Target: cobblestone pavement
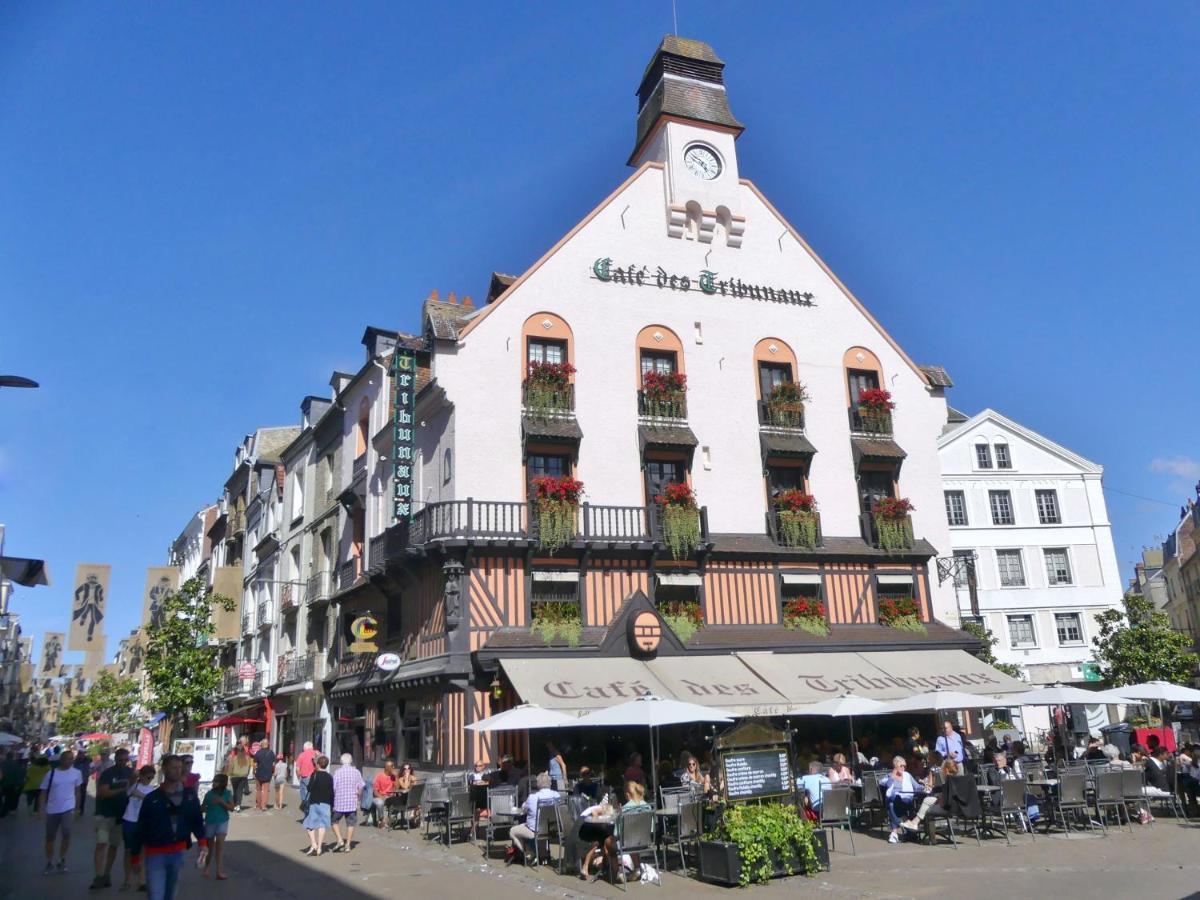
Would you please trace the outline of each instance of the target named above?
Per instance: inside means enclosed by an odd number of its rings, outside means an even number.
[[[851,855],[843,833],[833,854],[833,870],[813,878],[786,878],[752,890],[754,895],[891,897],[1101,897],[1177,898],[1200,895],[1200,825],[1188,826],[1160,818],[1155,826],[1101,836],[1085,834],[1015,837],[1012,848],[1002,838],[984,839],[982,848],[971,838],[956,850],[948,846],[889,845],[878,832],[855,834],[856,855]],[[294,793],[287,810],[234,814],[227,851],[228,882],[205,880],[191,864],[184,870],[179,900],[325,897],[347,900],[390,897],[417,890],[425,898],[485,897],[490,900],[537,895],[549,897],[611,897],[625,896],[604,882],[583,882],[545,867],[530,869],[484,861],[478,848],[463,842],[448,849],[413,832],[357,828],[354,852],[310,858],[301,853],[308,842],[298,822]],[[90,816],[77,822],[66,875],[43,876],[42,824],[24,812],[0,820],[0,898],[71,898],[116,895],[116,889],[89,892],[93,843]],[[670,873],[663,876],[663,889],[631,884],[629,893],[649,892],[649,897],[729,896],[729,890]],[[121,883],[119,861],[113,882]]]

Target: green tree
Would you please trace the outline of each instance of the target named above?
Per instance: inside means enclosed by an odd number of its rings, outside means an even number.
[[[1154,608],[1152,601],[1140,594],[1130,593],[1123,598],[1124,611],[1108,610],[1096,616],[1100,632],[1093,640],[1102,678],[1117,687],[1153,680],[1161,680],[1185,685],[1194,675],[1200,658],[1190,650],[1191,641],[1187,636],[1172,629],[1168,615]]]
[[[962,629],[980,641],[981,648],[978,658],[1005,674],[1021,680],[1021,673],[1018,665],[999,662],[995,657],[993,648],[999,641],[986,626],[979,622],[969,621],[962,624]]]
[[[209,595],[207,587],[200,579],[191,578],[176,592],[167,595],[162,604],[162,614],[157,624],[147,629],[147,646],[144,663],[148,688],[157,710],[165,713],[170,722],[180,724],[186,729],[191,723],[207,716],[220,685],[221,675],[218,665],[218,649],[208,642],[214,631],[212,611],[218,605],[227,610],[233,609],[233,600],[220,595]]]
[[[138,707],[140,691],[137,682],[130,678],[118,678],[106,670],[96,679],[86,693],[74,699],[59,715],[58,730],[68,734],[95,730],[117,734],[126,733],[135,729],[139,724]]]

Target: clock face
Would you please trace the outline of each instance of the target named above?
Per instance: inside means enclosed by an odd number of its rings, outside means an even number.
[[[694,144],[685,150],[683,159],[686,169],[695,176],[703,180],[712,180],[720,175],[722,168],[720,161],[715,152],[707,146],[700,144]]]

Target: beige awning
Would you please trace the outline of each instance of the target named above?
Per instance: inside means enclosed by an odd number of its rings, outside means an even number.
[[[652,674],[679,700],[700,705],[728,709],[744,716],[759,716],[780,715],[786,712],[792,704],[734,655],[708,656],[698,658],[678,657],[661,657],[644,663]]]
[[[786,585],[820,585],[823,579],[819,573],[781,573],[782,583]]]
[[[546,582],[578,582],[581,574],[577,571],[531,571],[531,577],[533,581]]]
[[[545,708],[576,714],[614,705],[649,694],[667,697],[674,696],[653,675],[643,661],[626,658],[592,658],[572,659],[504,659],[501,665],[522,702],[532,703]]]
[[[903,574],[895,575],[882,574],[875,576],[879,585],[898,586],[906,586],[911,587],[914,581],[912,574]]]
[[[696,574],[674,574],[664,573],[656,575],[657,580],[660,585],[669,586],[694,586],[698,587],[702,585],[702,579],[700,575]]]

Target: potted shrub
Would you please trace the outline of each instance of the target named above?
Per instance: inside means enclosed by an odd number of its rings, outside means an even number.
[[[779,535],[783,543],[788,546],[815,549],[818,543],[818,524],[817,503],[813,496],[797,489],[791,489],[780,492],[774,499],[779,525]]]
[[[783,625],[789,629],[800,629],[812,634],[824,637],[829,635],[830,630],[826,621],[825,608],[821,601],[807,598],[798,598],[786,602],[783,607]]]
[[[1022,740],[1022,735],[1011,722],[1001,719],[994,719],[987,727],[985,731],[995,737],[998,743],[1002,743],[1007,736],[1011,741]]]
[[[891,411],[895,409],[895,404],[892,400],[890,392],[885,389],[876,388],[863,391],[859,394],[858,409],[863,429],[867,431],[886,434],[891,432]]]
[[[699,865],[701,878],[724,884],[746,886],[752,882],[767,883],[771,878],[796,874],[813,875],[819,870],[813,823],[799,815],[794,806],[772,803],[726,807],[715,832],[699,841]]]
[[[533,413],[567,412],[571,411],[570,386],[570,378],[577,370],[569,363],[553,363],[533,361],[528,364],[528,371],[525,389],[525,403],[528,410]]]
[[[653,498],[660,508],[663,540],[675,559],[680,559],[691,554],[700,544],[700,522],[699,511],[691,486],[685,483],[669,483],[664,488],[663,493]]]
[[[916,507],[906,498],[884,498],[873,503],[872,511],[880,548],[890,553],[912,548],[914,540],[911,518],[909,514]]]
[[[571,648],[579,645],[582,629],[582,623],[580,609],[577,603],[557,602],[542,602],[534,605],[532,611],[531,630],[540,636],[546,644],[550,644],[557,638],[563,639]]]
[[[703,618],[699,603],[695,601],[671,601],[664,604],[658,609],[663,620],[679,638],[682,643],[686,644],[696,632],[703,627]]]
[[[885,626],[901,630],[924,633],[926,629],[920,618],[919,606],[913,597],[896,597],[883,599],[880,603],[879,614],[879,623]]]
[[[804,385],[797,382],[785,381],[773,387],[767,400],[770,424],[783,427],[802,427],[805,403],[810,398]]]
[[[541,476],[533,479],[532,484],[535,494],[534,501],[537,519],[539,545],[552,553],[572,540],[575,534],[576,514],[583,491],[583,482],[569,476]]]
[[[644,414],[648,416],[680,419],[685,417],[686,376],[680,373],[662,373],[654,371],[648,371],[642,375]]]

